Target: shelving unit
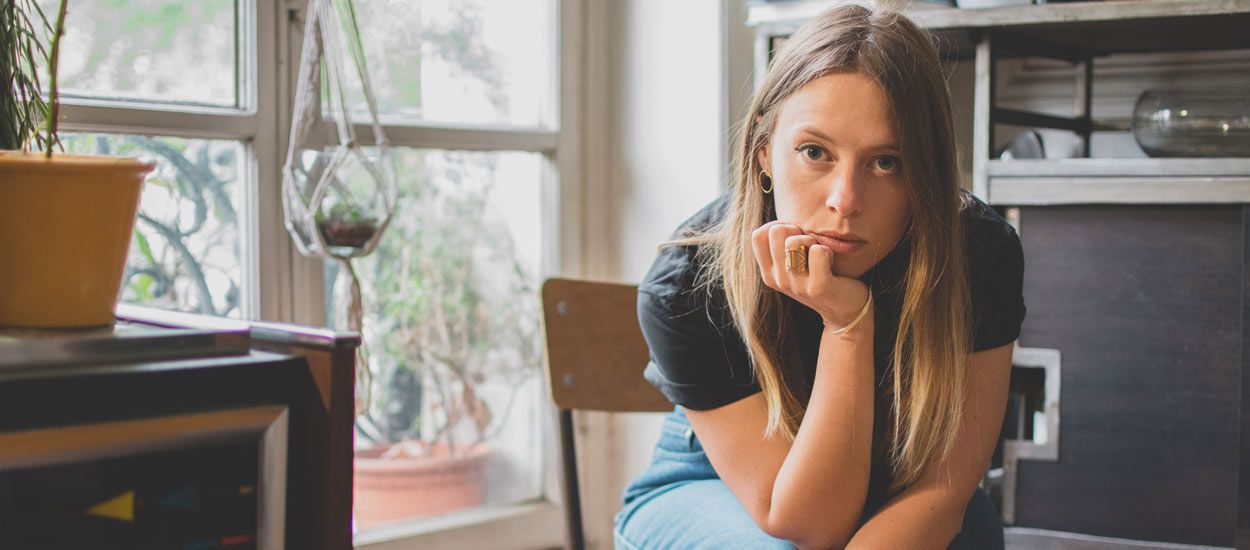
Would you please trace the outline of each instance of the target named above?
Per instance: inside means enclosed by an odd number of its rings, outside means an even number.
[[[912,21],[938,35],[940,53],[951,63],[972,63],[974,78],[972,143],[972,191],[1017,226],[1025,252],[1025,300],[1029,310],[1013,359],[1013,391],[1023,368],[1045,367],[1047,441],[1009,440],[1002,449],[1001,506],[1009,549],[1250,548],[1250,291],[1250,158],[1089,158],[1092,133],[1130,130],[1128,119],[1091,116],[1095,63],[1108,55],[1189,51],[1250,50],[1250,0],[1113,0],[960,10],[917,1],[906,11]],[[1072,113],[1060,115],[1003,108],[994,100],[998,60],[1035,56],[1062,61],[1072,66]],[[839,2],[798,0],[786,2],[749,2],[748,25],[756,29],[755,74],[757,88],[774,49],[804,21]],[[992,159],[996,126],[1056,129],[1075,135],[1077,158],[1034,160]]]
[[[1176,51],[1250,49],[1250,0],[1117,0],[964,10],[917,3],[906,14],[920,26],[939,34],[946,58],[975,60],[976,80],[973,156],[973,192],[990,204],[1011,205],[1057,204],[1232,203],[1250,202],[1250,158],[1163,159],[1066,159],[1059,161],[1003,161],[991,159],[995,124],[1066,130],[1078,134],[1084,158],[1089,156],[1089,135],[1095,131],[1128,129],[1127,120],[1092,118],[1090,106],[1095,58],[1113,54]],[[1072,62],[1074,69],[1074,114],[1068,117],[998,108],[993,101],[997,60],[1023,56],[1042,57]],[[834,4],[827,1],[801,1],[753,5],[748,23],[757,29],[756,67],[764,66],[777,39],[794,31],[807,18]]]
[[[1091,116],[1092,87],[1095,58],[1112,54],[1192,50],[1250,49],[1250,1],[1169,1],[1157,2],[1091,2],[956,12],[929,12],[916,18],[919,24],[952,36],[964,35],[975,42],[976,93],[974,106],[973,191],[991,204],[1080,204],[1209,203],[1250,202],[1250,159],[1090,159],[1090,136],[1094,129],[1124,127],[1123,121],[1099,120]],[[1074,115],[1064,117],[999,108],[994,99],[997,60],[1014,56],[1036,56],[1068,61],[1074,65]],[[991,160],[996,123],[1065,130],[1077,133],[1082,159],[1019,162]],[[960,52],[968,51],[963,42],[956,39]]]

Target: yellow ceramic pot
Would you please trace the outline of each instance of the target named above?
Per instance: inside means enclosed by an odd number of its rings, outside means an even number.
[[[54,154],[50,161],[38,153],[0,152],[0,326],[22,327],[71,328],[112,324],[145,175],[156,166],[133,158]]]

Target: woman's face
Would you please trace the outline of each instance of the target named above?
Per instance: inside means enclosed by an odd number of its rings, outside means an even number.
[[[879,262],[902,239],[910,212],[898,141],[884,91],[868,77],[858,71],[824,75],[801,88],[780,104],[770,141],[759,151],[759,164],[770,173],[774,188],[772,194],[778,221],[794,225],[833,250],[833,274],[858,278]],[[841,235],[851,241],[835,239]]]

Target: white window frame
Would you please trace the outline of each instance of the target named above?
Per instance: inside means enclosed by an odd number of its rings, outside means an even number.
[[[279,184],[280,164],[276,116],[279,90],[277,36],[280,0],[239,0],[238,49],[239,108],[186,106],[136,100],[107,100],[62,98],[60,132],[91,132],[237,141],[243,143],[246,153],[239,175],[241,207],[239,219],[242,258],[240,287],[244,300],[239,306],[242,318],[282,320],[290,317],[291,298],[288,288],[291,247],[283,226]],[[255,82],[255,88],[245,84]]]
[[[581,228],[580,203],[580,97],[579,93],[581,8],[583,0],[553,0],[554,32],[550,51],[554,54],[550,86],[553,93],[546,108],[552,129],[422,123],[382,125],[391,146],[479,151],[518,151],[542,153],[547,160],[540,185],[543,211],[554,215],[543,215],[540,279],[559,274],[580,273],[579,258]],[[558,444],[555,407],[548,407],[542,437],[544,448],[544,476],[541,496],[529,502],[485,506],[444,517],[373,529],[355,536],[354,547],[369,550],[489,548],[546,548],[560,546],[564,539],[564,521],[558,483]],[[302,302],[323,306],[323,269],[320,262],[297,262],[295,272],[303,286],[295,288]],[[303,25],[294,25],[287,29],[291,68],[297,67]],[[373,134],[364,126],[355,133],[367,145]],[[324,318],[324,311],[309,308],[317,323]],[[288,0],[299,5],[301,14],[307,0]]]
[[[241,174],[242,289],[246,298],[240,309],[244,318],[322,325],[325,318],[323,262],[298,255],[284,226],[281,196],[281,169],[289,136],[290,120],[307,0],[239,0],[239,82],[254,82],[256,87],[240,86],[240,108],[199,107],[135,101],[113,101],[66,98],[62,99],[60,129],[65,132],[94,132],[240,141],[248,154]],[[551,104],[553,130],[461,125],[425,124],[384,127],[392,146],[483,151],[521,151],[542,153],[548,160],[541,181],[543,211],[542,277],[585,275],[583,200],[582,132],[583,0],[553,0],[556,25]],[[560,546],[564,539],[564,521],[559,490],[559,455],[554,407],[549,407],[545,433],[543,494],[538,499],[517,504],[488,506],[443,518],[374,530],[354,542],[357,548],[373,550],[483,547],[498,548],[531,548]]]

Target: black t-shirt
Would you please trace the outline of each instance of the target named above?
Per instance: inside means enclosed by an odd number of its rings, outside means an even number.
[[[664,247],[639,286],[637,310],[641,327],[650,349],[650,358],[643,375],[674,403],[690,409],[707,411],[762,391],[754,377],[745,345],[734,327],[722,288],[715,288],[709,297],[707,290],[694,288],[699,270],[708,268],[696,262],[696,246]],[[961,213],[968,255],[975,352],[1010,344],[1018,338],[1026,310],[1022,295],[1023,255],[1020,240],[1013,227],[984,202],[969,194],[972,204]],[[910,259],[910,240],[905,236],[891,252],[859,278],[871,287],[875,305],[874,359],[877,388],[873,475],[869,499],[881,499],[889,476],[879,464],[883,445],[881,429],[892,404],[892,357],[903,291],[901,283]],[[818,313],[783,294],[782,299],[789,322],[792,354],[781,361],[806,388],[792,388],[798,396],[808,395],[815,376],[816,362],[823,325]],[[721,195],[680,225],[673,235],[677,236],[689,229],[701,230],[724,217],[729,204],[729,195]]]

